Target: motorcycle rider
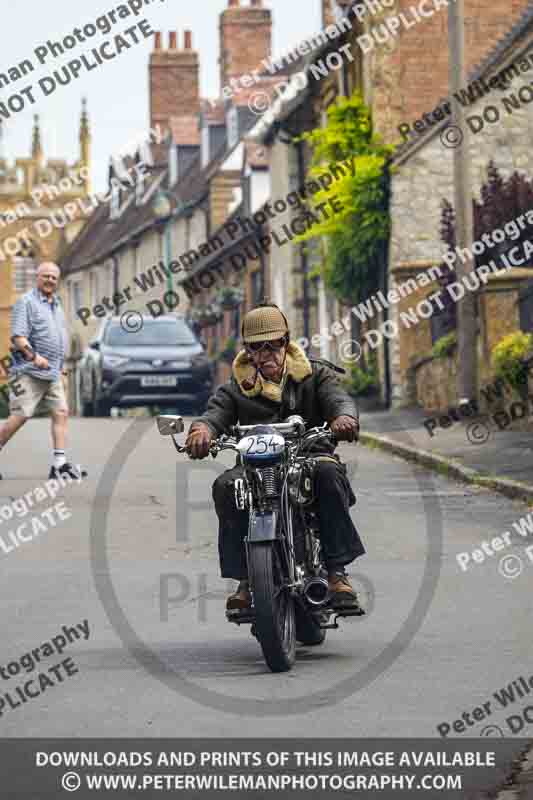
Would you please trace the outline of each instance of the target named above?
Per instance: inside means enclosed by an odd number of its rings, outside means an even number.
[[[291,340],[287,319],[276,304],[264,304],[249,311],[243,318],[241,333],[244,347],[233,361],[231,379],[210,398],[206,412],[191,424],[185,446],[193,459],[200,459],[208,456],[211,441],[238,423],[244,425],[280,422],[292,414],[301,415],[308,428],[328,423],[339,440],[356,441],[359,433],[358,413],[354,401],[343,388],[334,372],[323,361],[308,359],[301,347]],[[366,551],[348,512],[355,500],[344,466],[333,452],[334,447],[321,443],[314,475],[322,550],[327,568],[332,607],[358,607],[358,599],[343,568]],[[237,509],[234,496],[234,480],[242,475],[242,467],[238,466],[225,472],[216,479],[213,486],[213,497],[219,522],[219,552],[222,577],[239,580],[239,587],[227,600],[226,606],[228,610],[249,608],[252,600],[248,585],[244,543],[248,527],[248,512]]]

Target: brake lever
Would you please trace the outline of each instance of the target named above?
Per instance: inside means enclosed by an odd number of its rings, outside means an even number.
[[[175,438],[175,434],[171,434],[171,438],[175,448],[180,454],[183,453],[187,453],[188,451],[186,446],[182,446],[178,444]]]
[[[219,452],[223,450],[236,450],[236,439],[235,442],[230,441],[230,439],[235,437],[228,437],[224,440],[221,436],[220,438],[213,441],[210,448],[210,453],[214,459],[216,458]]]

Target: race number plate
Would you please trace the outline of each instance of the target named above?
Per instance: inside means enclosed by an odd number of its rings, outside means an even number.
[[[255,434],[243,437],[239,442],[237,446],[239,451],[244,458],[254,460],[268,459],[279,455],[283,450],[285,444],[285,440],[283,436],[277,433],[269,434]]]

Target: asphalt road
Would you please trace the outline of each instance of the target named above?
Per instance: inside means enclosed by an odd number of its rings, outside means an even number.
[[[499,575],[496,556],[462,574],[455,557],[502,533],[527,510],[523,505],[474,487],[464,487],[378,451],[351,445],[342,446],[358,501],[352,513],[369,552],[350,568],[370,610],[367,618],[342,622],[320,648],[300,648],[293,671],[275,676],[266,669],[258,644],[247,629],[225,623],[224,596],[230,587],[218,575],[215,513],[210,504],[210,484],[230,456],[191,465],[157,434],[154,420],[72,420],[69,451],[73,461],[81,460],[91,474],[85,483],[64,488],[56,500],[43,500],[33,511],[41,511],[62,499],[72,516],[9,552],[2,552],[0,665],[6,665],[62,633],[61,627],[89,621],[89,637],[69,644],[60,658],[72,657],[79,671],[16,708],[3,708],[0,724],[3,736],[217,737],[221,736],[436,737],[438,725],[458,719],[515,679],[533,675],[531,623],[533,564],[523,557],[524,573],[513,580]],[[0,506],[45,483],[49,465],[48,422],[38,419],[26,426],[0,456]],[[527,705],[526,696],[504,710],[492,699],[491,713],[455,736],[479,736],[487,725],[497,725],[506,736],[512,736],[504,719]],[[6,542],[14,521],[2,520],[0,534]],[[2,691],[15,686],[21,675],[0,681]],[[532,736],[532,726],[526,724],[519,736]],[[524,546],[514,546],[507,553],[523,554]],[[48,665],[62,660],[56,656],[46,659]]]

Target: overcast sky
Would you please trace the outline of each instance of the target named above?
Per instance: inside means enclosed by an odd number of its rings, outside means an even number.
[[[49,57],[44,65],[40,66],[33,50],[49,40],[61,40],[75,28],[95,21],[101,15],[118,8],[122,0],[93,0],[89,3],[56,0],[46,3],[35,0],[19,0],[11,3],[0,30],[1,74],[28,57],[36,67],[35,71],[0,90],[0,102],[7,102],[11,95],[30,85],[34,84],[35,105],[27,103],[25,108],[3,124],[2,154],[10,160],[29,156],[34,113],[40,114],[43,147],[46,158],[68,158],[69,162],[78,157],[78,132],[82,96],[87,96],[92,135],[92,175],[96,188],[101,189],[105,181],[109,154],[119,150],[134,135],[147,129],[149,120],[148,77],[148,58],[153,46],[152,39],[142,39],[142,43],[125,50],[114,60],[106,61],[91,72],[82,70],[78,79],[65,86],[59,86],[51,96],[45,97],[37,85],[39,80],[81,54],[144,18],[148,20],[152,30],[163,30],[166,45],[168,30],[193,30],[193,46],[200,52],[202,97],[218,96],[219,17],[228,0],[198,0],[192,3],[181,0],[154,0],[138,16],[121,19],[106,36],[100,33],[56,59]],[[273,50],[275,54],[297,44],[300,40],[320,30],[320,0],[264,0],[264,5],[273,10]],[[250,0],[241,0],[247,6]]]

